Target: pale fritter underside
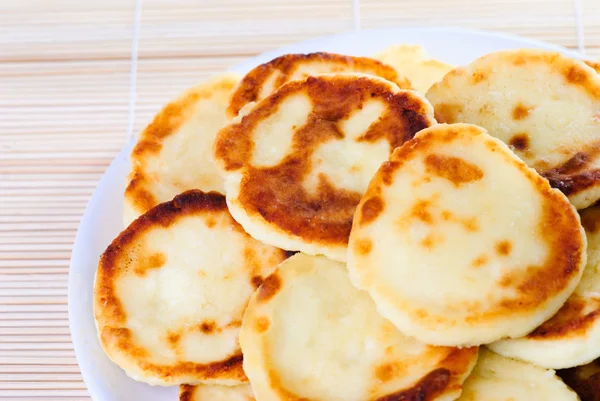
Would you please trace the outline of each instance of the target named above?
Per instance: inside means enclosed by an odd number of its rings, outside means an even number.
[[[452,401],[460,395],[462,384],[477,359],[477,347],[459,349],[455,348],[429,346],[402,334],[376,312],[375,306],[369,296],[353,287],[343,264],[326,258],[296,254],[280,265],[277,271],[268,277],[251,299],[244,318],[240,335],[240,341],[244,355],[244,369],[249,378],[257,399],[264,401],[300,400],[308,401],[380,401],[391,400]]]
[[[139,134],[138,141],[131,154],[132,169],[129,175],[124,204],[124,220],[125,226],[142,214],[159,203],[171,200],[175,195],[190,189],[197,189],[224,193],[223,182],[213,163],[211,148],[217,131],[228,121],[225,114],[231,92],[240,79],[236,74],[223,74],[190,89],[164,107],[147,127]]]
[[[107,355],[132,378],[155,385],[169,385],[207,383],[232,385],[247,381],[242,368],[242,356],[238,341],[238,334],[245,307],[252,293],[286,256],[283,251],[260,243],[247,235],[228,213],[224,197],[219,194],[191,190],[153,208],[135,221],[112,242],[100,259],[94,290],[94,310],[100,342]]]
[[[580,282],[575,291],[556,315],[525,337],[517,339],[504,340],[490,345],[491,349],[505,356],[520,359],[542,367],[557,369],[562,369],[586,364],[600,357],[600,206],[594,206],[583,211],[581,215],[582,223],[585,228],[588,242],[587,253],[587,264]]]
[[[344,260],[354,211],[372,175],[394,149],[413,137],[416,132],[435,123],[432,108],[423,96],[413,91],[402,90],[392,83],[376,76],[349,74],[331,74],[287,83],[270,96],[257,103],[243,118],[238,118],[219,132],[214,147],[215,160],[224,174],[227,200],[231,213],[250,235],[266,243],[292,251],[301,251],[308,254],[322,254],[336,260]]]
[[[440,80],[455,67],[441,61],[430,58],[425,49],[417,45],[394,45],[387,48],[373,56],[376,59],[391,66],[397,71],[399,75],[404,76],[409,79],[414,89],[422,93],[426,93],[429,87]]]
[[[556,375],[554,371],[545,369],[532,365],[500,356],[482,347],[478,361],[472,373],[465,382],[463,394],[457,401],[579,401],[577,394],[570,389]]]
[[[600,199],[600,102],[600,75],[582,61],[569,58],[559,53],[539,50],[520,49],[492,53],[476,60],[466,67],[457,68],[446,75],[442,81],[432,86],[427,93],[427,97],[434,106],[438,122],[454,123],[459,122],[476,124],[487,129],[489,133],[507,143],[519,157],[549,180],[552,186],[564,192],[578,209],[588,207]]]
[[[577,214],[564,195],[517,158],[504,143],[488,135],[483,128],[466,124],[440,124],[422,131],[411,141],[398,148],[376,173],[356,212],[348,249],[348,266],[354,285],[370,293],[383,316],[389,319],[402,331],[429,344],[448,345],[479,345],[505,338],[526,335],[557,312],[578,285],[586,260],[586,239]]]

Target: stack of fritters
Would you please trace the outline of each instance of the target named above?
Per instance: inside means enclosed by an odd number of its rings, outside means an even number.
[[[392,46],[372,58],[322,53],[284,55],[254,69],[241,79],[231,74],[219,75],[187,92],[164,108],[140,135],[132,154],[132,170],[125,196],[124,229],[101,257],[95,282],[95,315],[100,341],[107,355],[132,378],[154,385],[181,385],[180,401],[397,401],[489,401],[576,400],[580,398],[551,369],[567,369],[559,374],[587,401],[596,401],[600,390],[592,361],[600,357],[600,206],[594,206],[600,198],[600,77],[595,66],[554,52],[520,49],[489,54],[458,69],[431,58],[418,46]]]

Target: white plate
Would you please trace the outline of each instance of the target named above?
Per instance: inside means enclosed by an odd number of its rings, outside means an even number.
[[[68,292],[70,327],[74,347],[84,380],[94,401],[128,401],[133,400],[158,401],[177,400],[178,389],[154,387],[136,382],[128,377],[104,355],[96,335],[92,306],[92,291],[95,272],[99,256],[122,229],[122,201],[126,177],[129,170],[129,154],[133,145],[132,139],[111,164],[99,183],[84,213],[76,237],[71,260]],[[422,45],[432,57],[457,65],[465,64],[484,54],[498,50],[523,47],[552,49],[564,52],[574,57],[578,56],[563,49],[546,43],[509,36],[457,29],[423,29],[400,29],[375,30],[324,37],[288,46],[260,55],[232,68],[232,71],[243,73],[257,65],[285,53],[302,53],[318,51],[326,51],[354,55],[370,55],[392,44],[401,43]]]

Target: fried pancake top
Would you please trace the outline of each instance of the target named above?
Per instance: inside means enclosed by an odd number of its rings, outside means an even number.
[[[577,394],[567,387],[555,374],[552,370],[543,369],[539,367],[500,356],[482,347],[480,351],[479,359],[472,373],[464,383],[464,391],[458,401],[532,401],[537,400],[542,401],[578,401]]]
[[[244,355],[244,369],[249,378],[257,399],[268,401],[284,400],[325,401],[454,400],[460,395],[462,384],[477,360],[477,347],[459,349],[455,348],[429,346],[402,334],[377,313],[375,305],[369,296],[353,287],[343,264],[326,258],[297,254],[281,264],[277,271],[268,277],[251,299],[242,323],[240,341]]]
[[[435,83],[442,79],[446,74],[455,67],[440,61],[430,58],[425,49],[417,45],[394,45],[385,49],[372,57],[384,63],[393,67],[399,75],[404,76],[409,79],[413,87],[419,92],[424,93]]]
[[[475,124],[487,129],[489,133],[507,143],[518,156],[549,180],[552,186],[564,192],[579,210],[593,204],[600,199],[600,75],[582,61],[569,58],[559,53],[539,50],[520,49],[492,53],[476,60],[466,67],[458,68],[447,74],[442,81],[432,86],[426,96],[435,107],[437,121],[449,123],[461,122]]]
[[[200,384],[195,386],[189,385],[184,385],[180,386],[179,401],[255,401],[250,384],[243,384],[235,386],[207,385]]]
[[[258,101],[268,96],[284,84],[290,81],[304,79],[310,76],[331,73],[338,73],[351,72],[375,75],[397,84],[400,88],[411,89],[411,84],[405,77],[401,76],[390,66],[374,59],[365,57],[355,57],[331,53],[318,52],[306,54],[288,54],[278,57],[251,70],[242,80],[236,88],[232,96],[228,111],[230,119],[237,116],[240,110],[249,103]]]
[[[429,344],[450,345],[471,345],[484,344],[506,337],[520,337],[530,332],[557,312],[578,284],[586,262],[586,239],[577,214],[564,195],[549,186],[548,182],[518,159],[503,142],[486,134],[485,129],[469,124],[440,124],[419,132],[415,138],[396,150],[375,175],[357,209],[348,249],[348,267],[355,286],[372,294],[380,312],[402,331]]]
[[[227,201],[232,215],[253,237],[284,249],[300,251],[311,254],[323,254],[336,260],[343,260],[354,211],[373,173],[394,149],[413,137],[415,133],[435,123],[432,109],[424,97],[413,91],[400,90],[396,85],[377,77],[351,74],[337,74],[314,77],[288,83],[260,102],[244,117],[223,128],[216,137],[214,151],[215,159],[225,175]]]
[[[545,368],[560,369],[582,365],[600,357],[600,206],[595,206],[584,210],[581,214],[582,223],[585,229],[588,243],[587,250],[587,264],[580,282],[575,291],[559,311],[550,319],[524,338],[505,340],[489,345],[493,350],[505,356],[523,360]]]
[[[600,401],[600,359],[599,359],[588,364],[564,370],[559,370],[557,373],[564,381],[570,387],[578,394],[582,401]]]
[[[252,293],[286,256],[282,250],[262,244],[248,236],[228,213],[224,197],[219,194],[191,190],[155,207],[136,220],[113,241],[100,258],[94,290],[94,310],[100,341],[107,355],[134,379],[157,385],[173,385],[187,383],[237,384],[247,380],[242,369],[242,355],[238,343],[238,333],[245,307]]]
[[[190,89],[178,98],[167,105],[158,113],[152,122],[139,136],[138,141],[131,154],[132,169],[125,195],[124,226],[159,203],[170,200],[176,195],[186,190],[195,189],[224,193],[223,182],[214,165],[211,149],[214,138],[219,129],[228,121],[225,114],[231,92],[240,79],[235,74],[226,74],[215,77],[208,81]]]

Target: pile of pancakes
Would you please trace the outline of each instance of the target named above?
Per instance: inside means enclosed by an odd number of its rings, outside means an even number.
[[[284,55],[255,68],[243,77],[225,73],[197,86],[167,105],[141,134],[131,155],[132,167],[125,194],[124,229],[100,258],[94,289],[94,311],[99,338],[105,353],[133,379],[155,385],[180,387],[180,401],[433,401],[527,401],[600,400],[600,369],[593,361],[600,358],[600,205],[600,117],[600,66],[546,51],[524,49],[493,52],[459,68],[432,59],[418,46],[398,45],[370,58],[324,53]]]

